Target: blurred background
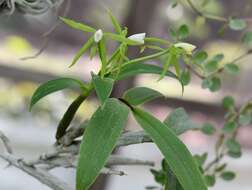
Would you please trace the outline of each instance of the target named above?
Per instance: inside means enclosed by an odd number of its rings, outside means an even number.
[[[41,36],[57,24],[57,14],[64,14],[67,5],[63,4],[58,13],[54,10],[46,14],[38,16],[33,16],[16,13],[8,16],[4,15],[0,16],[0,128],[10,139],[16,155],[29,159],[36,158],[41,154],[49,151],[55,141],[54,136],[57,124],[67,107],[76,96],[75,92],[66,90],[50,95],[38,103],[31,113],[28,108],[31,95],[39,84],[58,77],[71,76],[87,81],[90,77],[90,71],[97,71],[100,62],[95,58],[91,61],[85,55],[77,65],[69,69],[68,67],[74,55],[86,40],[87,36],[81,32],[73,30],[62,24],[58,25],[55,31],[50,34],[48,45],[41,55],[34,59],[21,60],[21,58],[33,55],[44,45],[46,39]],[[247,50],[240,43],[241,33],[228,30],[221,37],[218,32],[223,25],[214,21],[203,22],[187,5],[171,8],[173,1],[168,0],[73,0],[66,17],[109,31],[113,29],[109,19],[106,15],[106,8],[110,9],[123,25],[128,27],[130,34],[146,32],[148,36],[155,36],[170,39],[169,30],[178,28],[181,24],[189,24],[191,34],[188,41],[207,51],[211,55],[222,52],[225,56],[224,62],[234,59]],[[242,104],[252,97],[251,79],[252,65],[251,66],[252,55],[240,60],[241,73],[237,76],[223,75],[224,83],[220,91],[213,93],[201,88],[201,81],[193,77],[190,85],[185,87],[185,94],[181,96],[181,88],[178,82],[170,78],[157,82],[156,76],[139,76],[133,79],[120,82],[113,92],[118,98],[124,90],[134,86],[149,86],[162,92],[168,97],[164,99],[159,99],[146,105],[146,108],[162,120],[172,109],[179,107],[184,107],[194,121],[200,124],[207,121],[212,122],[217,126],[221,127],[223,123],[224,111],[221,107],[221,100],[226,95],[233,95],[238,105]],[[252,174],[252,127],[244,127],[240,131],[238,136],[243,148],[243,156],[238,160],[229,159],[229,168],[237,172],[237,178],[229,183],[219,180],[213,190],[251,190],[252,184],[251,178]],[[129,166],[117,168],[126,172],[126,176],[119,177],[101,176],[92,189],[117,190],[140,190],[155,183],[148,167]],[[49,190],[49,188],[14,167],[5,168],[6,162],[0,161],[0,190]],[[209,12],[227,17],[233,15],[240,17],[252,17],[252,2],[248,0],[239,1],[235,0],[211,0],[205,8]],[[117,153],[129,157],[146,159],[155,161],[158,169],[162,156],[153,144],[145,144],[120,148]],[[181,137],[193,153],[201,153],[208,149],[211,158],[216,138],[210,138],[198,132],[188,132]],[[96,99],[92,98],[82,105],[73,124],[77,124],[81,121],[90,117],[99,104]],[[74,186],[75,171],[71,169],[54,169],[52,173]],[[141,130],[130,117],[127,130]],[[132,57],[136,56],[139,52],[134,51],[130,52]],[[108,50],[112,51],[114,47],[112,43]],[[0,151],[4,150],[0,143]]]

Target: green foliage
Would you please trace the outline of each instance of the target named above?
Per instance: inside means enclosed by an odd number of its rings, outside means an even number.
[[[249,125],[251,123],[252,119],[252,115],[250,114],[241,114],[239,117],[239,121],[240,125]]]
[[[226,122],[222,130],[224,131],[222,132],[229,133],[230,133],[237,129],[238,126],[237,126],[236,122],[232,121],[228,121],[227,124]]]
[[[206,89],[207,87],[210,91],[215,92],[219,90],[221,86],[221,82],[220,78],[216,77],[211,77],[213,78],[208,78],[203,80],[202,83],[202,88]]]
[[[163,72],[161,67],[154,65],[140,63],[136,63],[134,64],[128,64],[122,67],[119,74],[118,75],[117,80],[121,80],[127,78],[137,75],[142,74],[161,74]],[[173,73],[171,71],[167,71],[164,75],[172,78],[177,79],[179,78]]]
[[[206,62],[207,57],[208,59],[208,54],[204,51],[199,51],[195,53],[192,59],[193,63],[200,64],[202,64],[205,60]]]
[[[241,19],[237,19],[233,18],[235,19],[230,19],[229,22],[229,27],[233,30],[237,31],[240,30],[244,30],[242,29],[246,28],[247,25],[245,21]]]
[[[238,74],[240,70],[238,66],[236,64],[230,63],[229,64],[225,64],[224,68],[225,70],[226,71],[231,74],[235,74],[234,75]]]
[[[208,187],[213,187],[215,185],[216,181],[216,179],[214,175],[206,175],[205,177],[205,181]]]
[[[112,91],[114,83],[114,80],[110,78],[103,78],[103,80],[100,76],[93,74],[92,75],[92,82],[94,86],[94,88],[98,97],[102,104],[108,99]]]
[[[248,45],[251,44],[252,40],[252,31],[247,31],[249,32],[246,32],[242,38],[242,41],[243,43]]]
[[[185,24],[184,24],[180,26],[177,33],[178,34],[178,38],[179,40],[183,40],[187,38],[189,35],[189,29],[187,25]]]
[[[192,74],[202,79],[202,88],[215,92],[219,90],[222,82],[219,75],[224,71],[231,74],[239,74],[239,68],[236,62],[244,56],[239,57],[228,63],[221,63],[224,58],[224,54],[217,54],[212,57],[208,58],[208,53],[197,47],[197,52],[193,52],[196,46],[182,41],[189,37],[189,27],[185,24],[180,26],[177,30],[171,30],[175,43],[155,37],[145,37],[145,33],[135,34],[129,37],[127,28],[123,29],[117,20],[108,9],[108,14],[114,28],[115,33],[108,32],[65,18],[60,18],[65,24],[74,29],[90,33],[90,37],[76,54],[70,66],[75,65],[80,58],[88,51],[90,58],[98,56],[101,64],[98,74],[91,73],[93,79],[87,84],[73,78],[62,78],[50,81],[40,86],[35,92],[31,100],[30,108],[44,97],[54,92],[68,88],[80,88],[80,94],[70,105],[59,123],[56,135],[57,142],[60,143],[61,138],[65,135],[79,107],[94,89],[97,97],[100,101],[100,106],[91,117],[88,123],[83,124],[85,130],[81,143],[77,171],[76,190],[87,190],[96,179],[114,148],[127,120],[130,108],[136,120],[161,151],[165,158],[162,162],[161,170],[152,169],[151,171],[156,181],[166,190],[204,190],[214,185],[218,176],[226,180],[231,180],[236,176],[232,172],[226,171],[227,163],[223,163],[222,158],[228,155],[236,159],[241,156],[241,147],[236,138],[237,131],[241,125],[249,125],[252,121],[252,101],[248,102],[238,110],[232,97],[228,96],[223,99],[222,104],[226,111],[224,127],[220,131],[208,122],[200,126],[191,121],[186,111],[182,108],[174,109],[162,123],[152,115],[139,108],[134,107],[163,96],[158,91],[145,87],[138,87],[132,88],[123,93],[123,97],[116,98],[110,98],[113,87],[117,81],[143,74],[150,74],[159,75],[159,80],[168,77],[179,81],[184,92],[184,86],[190,83]],[[177,136],[189,130],[199,130],[207,135],[217,135],[217,141],[215,145],[215,158],[207,163],[209,154],[205,153],[192,156],[185,145]],[[224,22],[233,30],[242,30],[246,28],[245,20],[233,18],[227,19],[207,14],[199,10],[197,11],[204,20],[211,19]],[[136,46],[140,53],[149,49],[144,56],[137,56],[133,59],[129,58],[128,46]],[[246,32],[242,39],[244,44],[249,45],[252,40],[252,32]],[[116,46],[110,56],[106,48],[108,41],[115,42]],[[160,61],[162,66],[146,63],[151,61]],[[210,2],[203,0],[200,6],[204,7]],[[188,5],[193,5],[191,1]],[[193,10],[198,8],[194,6]]]
[[[147,102],[152,100],[164,96],[161,93],[155,90],[145,87],[136,87],[128,90],[124,93],[123,98],[125,100],[131,105],[136,106]]]
[[[84,53],[93,45],[94,41],[93,37],[91,37],[82,47],[77,53],[74,58],[70,66],[68,67],[71,67],[77,63],[77,62]]]
[[[177,135],[179,135],[189,130],[192,130],[199,129],[199,126],[191,121],[188,115],[184,109],[182,108],[178,108],[174,110],[166,117],[165,121],[164,119],[164,124],[171,128]]]
[[[169,127],[165,125],[157,119],[150,114],[138,108],[134,108],[133,112],[134,116],[137,121],[141,126],[149,135],[159,148],[165,157],[166,160],[172,171],[173,171],[184,190],[202,190],[207,189],[204,182],[199,170],[193,158],[190,153],[186,147],[176,136]]]
[[[89,26],[82,23],[77,22],[73,20],[61,17],[60,16],[60,20],[62,20],[65,24],[74,29],[84,31],[82,32],[87,32],[94,33],[96,30],[93,28]]]
[[[206,161],[208,156],[208,155],[209,154],[205,153],[201,155],[194,155],[194,158],[200,168],[202,168],[202,167]]]
[[[221,174],[221,178],[226,181],[229,181],[234,179],[235,177],[235,173],[230,171],[226,171]]]
[[[79,80],[70,78],[61,78],[53,80],[52,80],[45,83],[39,86],[34,93],[31,99],[30,106],[30,111],[34,105],[41,99],[46,96],[50,94],[67,88],[78,88],[85,93],[87,92],[87,88],[89,88]]]
[[[232,139],[228,139],[226,142],[226,145],[228,149],[229,152],[234,153],[240,153],[241,151],[241,146],[240,145],[235,139],[231,138]]]
[[[234,108],[235,102],[233,98],[234,97],[228,96],[227,96],[223,98],[222,103],[223,107],[228,110],[229,110],[233,108]]]
[[[118,138],[120,135],[126,123],[128,116],[129,109],[124,105],[115,99],[108,99],[93,115],[90,120],[83,136],[81,145],[80,150],[80,155],[78,163],[77,171],[77,175],[76,190],[88,190],[99,174],[100,170],[102,169],[115,146]]]
[[[216,130],[214,126],[210,123],[206,123],[202,126],[201,130],[204,134],[209,135],[213,135],[214,134]]]
[[[58,125],[56,133],[56,139],[58,140],[65,135],[65,133],[70,124],[74,117],[78,109],[85,99],[87,98],[88,94],[84,95],[81,95],[76,98],[71,104],[68,108],[66,112],[64,114]]]
[[[187,70],[185,70],[181,73],[181,77],[180,78],[183,85],[185,86],[189,84],[191,80],[191,75],[189,71],[190,70],[185,69]]]
[[[150,170],[155,179],[155,181],[161,185],[165,189],[181,190],[183,189],[180,184],[178,180],[172,171],[165,159],[163,159],[161,163],[162,163],[161,166],[162,166],[160,170],[156,170],[152,169]]]
[[[118,20],[117,21],[116,16],[115,18],[113,14],[112,14],[110,10],[106,11],[108,12],[110,18],[116,32],[120,34],[122,33],[122,30]]]

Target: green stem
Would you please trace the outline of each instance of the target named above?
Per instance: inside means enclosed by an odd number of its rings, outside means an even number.
[[[151,55],[145,56],[130,60],[127,62],[126,61],[124,65],[133,64],[133,63],[142,62],[149,60],[154,59],[166,54],[171,50],[167,49],[162,51],[161,51],[157,53],[155,53]]]

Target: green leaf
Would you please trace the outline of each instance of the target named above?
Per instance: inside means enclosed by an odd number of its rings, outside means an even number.
[[[184,70],[181,74],[180,78],[184,86],[188,85],[189,84],[191,80],[191,76],[189,70]]]
[[[74,58],[70,66],[68,67],[71,67],[77,63],[77,62],[84,53],[91,47],[94,42],[94,40],[93,35],[92,37],[88,39],[88,40],[77,53]]]
[[[206,153],[205,153],[201,155],[194,155],[194,159],[195,159],[199,166],[203,166],[203,165],[207,159],[208,154]]]
[[[199,126],[192,122],[189,117],[185,110],[182,108],[178,108],[174,110],[166,117],[165,121],[164,119],[164,124],[169,127],[178,135],[179,135],[189,130],[198,129],[199,129]]]
[[[167,55],[167,58],[164,64],[162,73],[160,74],[160,78],[157,80],[159,80],[163,79],[166,75],[167,71],[168,73],[169,68],[174,61],[176,61],[176,56],[173,54],[171,53]]]
[[[130,77],[140,74],[161,74],[163,70],[161,67],[155,65],[140,63],[133,63],[135,64],[130,64],[123,66],[122,67],[117,79],[117,80],[121,80]],[[165,75],[178,80],[178,78],[175,74],[170,71],[167,71]]]
[[[189,35],[189,29],[187,25],[185,24],[183,24],[183,26],[182,24],[178,30],[178,37],[181,41],[182,40],[186,39]]]
[[[165,183],[166,179],[166,173],[163,171],[159,171],[152,169],[150,171],[154,177],[156,182],[162,185]]]
[[[90,60],[92,60],[96,54],[97,52],[97,48],[96,44],[92,46],[90,50],[89,56]]]
[[[115,16],[114,16],[110,10],[107,10],[108,13],[111,21],[113,25],[116,32],[120,34],[122,33],[122,30],[120,25],[118,21]]]
[[[248,44],[247,45],[252,43],[252,31],[249,31],[245,33],[242,39],[242,41],[244,44]]]
[[[196,52],[192,59],[193,62],[197,64],[201,64],[208,58],[208,54],[204,51],[199,51],[197,52]]]
[[[234,107],[235,106],[235,102],[234,98],[230,96],[227,96],[223,98],[222,103],[223,107],[226,109],[230,109]]]
[[[221,54],[217,54],[210,60],[214,61],[219,62],[223,60],[224,58],[224,54],[220,53]]]
[[[232,132],[238,127],[236,123],[237,122],[231,121],[230,121],[226,123],[225,124],[222,130],[223,130],[223,132],[227,133],[231,133]]]
[[[229,64],[225,64],[224,68],[226,72],[227,72],[234,75],[238,74],[240,70],[238,66],[235,64],[231,63]]]
[[[207,185],[207,186],[212,187],[215,185],[216,181],[215,176],[213,175],[206,175],[205,177],[205,181]]]
[[[237,31],[240,30],[244,30],[242,29],[246,28],[247,25],[245,21],[241,19],[230,19],[229,22],[229,27],[233,30]]]
[[[219,166],[215,169],[215,172],[221,172],[226,168],[227,164],[225,163]]]
[[[88,94],[84,95],[81,95],[76,98],[68,108],[58,125],[56,133],[56,139],[58,140],[65,135],[65,133],[70,124],[74,117],[78,109],[85,99],[87,98]]]
[[[221,86],[221,82],[220,78],[216,77],[212,77],[214,78],[208,78],[203,80],[202,83],[202,88],[208,88],[210,91],[215,92],[219,90]]]
[[[108,33],[104,33],[104,36],[107,37],[111,38],[111,39],[122,43],[126,43],[128,45],[135,46],[142,45],[142,44],[133,40],[131,40],[123,36],[118,34]]]
[[[228,155],[233,158],[240,158],[242,156],[242,152],[234,152],[228,151]]]
[[[159,148],[165,157],[166,160],[171,169],[179,181],[184,190],[206,190],[207,188],[200,172],[196,163],[188,150],[184,144],[179,140],[174,132],[168,127],[150,114],[138,108],[134,108],[133,113],[135,118],[145,131],[152,139]]]
[[[218,62],[214,60],[210,60],[212,61],[208,61],[204,66],[207,72],[210,72],[208,73],[216,71],[218,68]]]
[[[92,81],[97,95],[102,104],[108,99],[112,91],[114,83],[114,80],[110,78],[103,78],[103,80],[100,76],[93,74],[92,75]]]
[[[107,65],[106,49],[105,39],[103,37],[98,43],[98,50],[100,59],[102,64],[101,71],[101,76],[103,77],[105,73]]]
[[[236,176],[234,172],[230,171],[226,171],[221,174],[221,178],[224,180],[229,181],[233,180],[235,177]]]
[[[163,95],[159,92],[155,90],[145,87],[136,87],[128,90],[124,93],[123,98],[124,99],[131,105],[136,106],[152,100],[156,98],[162,97]]]
[[[228,139],[225,144],[226,144],[227,147],[230,152],[237,153],[241,152],[241,146],[235,139],[231,138],[232,139]]]
[[[201,130],[204,134],[209,135],[213,135],[214,134],[216,130],[214,126],[210,123],[206,123],[202,126]]]
[[[96,30],[93,28],[82,23],[77,22],[73,20],[62,17],[60,17],[60,21],[61,20],[66,24],[72,28],[75,29],[80,30],[84,32],[89,32],[94,33]]]
[[[52,93],[62,90],[66,88],[76,88],[76,87],[85,92],[87,88],[80,80],[69,78],[61,78],[53,80],[52,80],[45,83],[39,86],[34,93],[31,99],[30,106],[30,111],[34,105],[41,99],[46,96]]]
[[[83,136],[82,141],[80,148],[80,155],[77,168],[77,177],[76,190],[88,190],[98,176],[100,171],[105,164],[109,156],[113,150],[120,135],[126,123],[128,116],[129,109],[125,105],[121,103],[117,100],[112,98],[113,99],[109,99],[101,106],[98,109],[93,115],[90,120]]]
[[[242,125],[249,125],[252,121],[252,116],[249,114],[241,114],[239,117],[239,123]]]

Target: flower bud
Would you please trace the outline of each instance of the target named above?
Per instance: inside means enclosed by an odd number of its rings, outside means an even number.
[[[187,54],[191,55],[194,49],[195,51],[196,47],[196,46],[192,44],[183,42],[179,42],[179,43],[174,44],[175,47],[184,49],[185,50]]]
[[[103,31],[100,29],[96,31],[94,35],[94,41],[97,43],[102,39],[103,35]]]
[[[137,42],[141,44],[144,44],[144,40],[146,35],[146,33],[137,33],[139,34],[135,34],[128,37],[128,39],[132,40],[133,41]]]

